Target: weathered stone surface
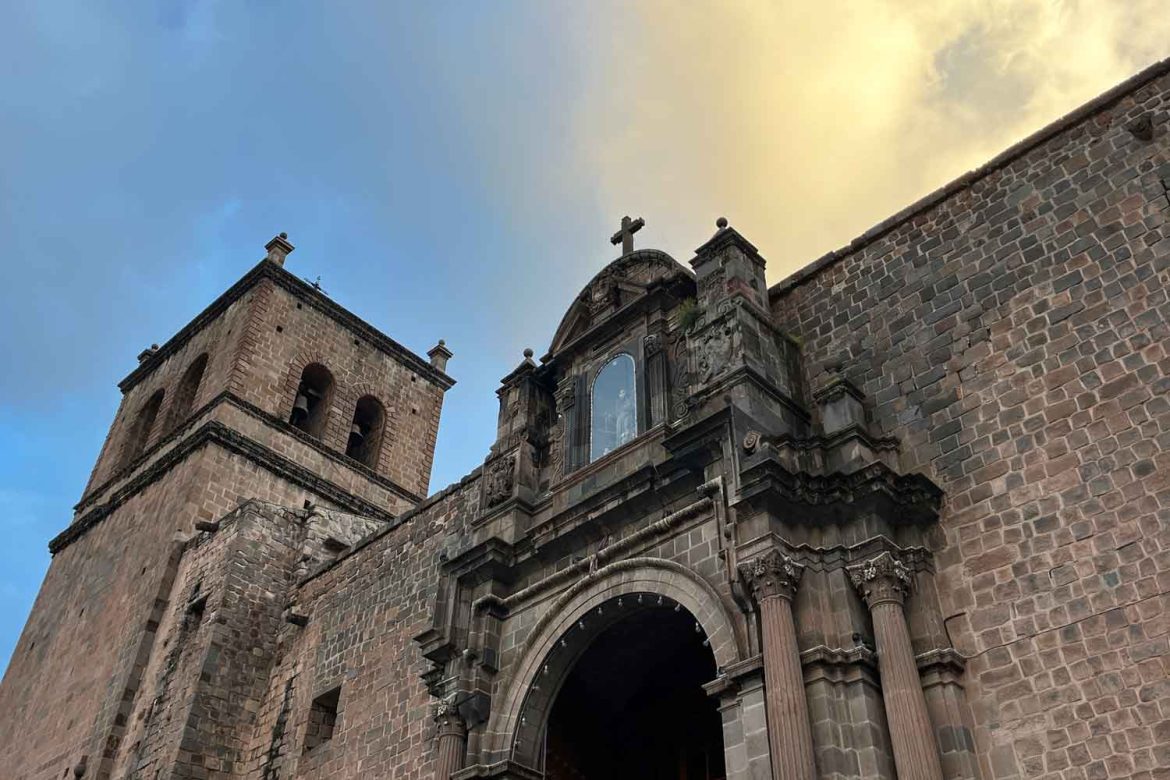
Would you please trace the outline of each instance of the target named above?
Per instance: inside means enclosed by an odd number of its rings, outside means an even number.
[[[580,767],[607,751],[575,740],[556,707],[579,662],[598,646],[658,614],[677,630],[643,673],[666,675],[680,647],[709,664],[705,693],[678,710],[708,729],[670,749],[719,742],[712,776],[858,778],[928,777],[1159,777],[1170,771],[1168,744],[1170,440],[1166,342],[1170,332],[1170,205],[1160,181],[1169,174],[1170,63],[1164,63],[768,291],[758,250],[723,219],[687,268],[657,250],[628,251],[595,277],[572,304],[542,361],[526,356],[501,382],[497,437],[479,470],[425,499],[450,351],[434,349],[430,361],[411,354],[282,269],[291,244],[273,239],[266,259],[173,339],[142,356],[72,523],[50,545],[55,558],[0,690],[0,747],[6,778],[195,778],[535,778]],[[591,398],[599,370],[621,353],[633,361],[637,436],[591,461]],[[326,365],[335,383],[319,437],[288,425],[302,371],[311,363]],[[389,413],[381,450],[368,466],[344,456],[355,403],[374,394]],[[594,694],[634,707],[618,650]]]
[[[1170,153],[1164,131],[1143,144],[1132,131],[1146,116],[1166,116],[1170,80],[1164,66],[1112,98],[870,234],[770,291],[776,321],[802,339],[807,382],[817,384],[824,361],[840,358],[850,379],[873,400],[872,419],[880,431],[901,438],[903,467],[928,474],[946,494],[937,545],[937,593],[949,633],[967,660],[965,687],[973,718],[970,736],[984,777],[1154,776],[1170,771],[1170,754],[1158,731],[1167,714],[1140,695],[1170,674],[1170,656],[1159,643],[1166,637],[1170,494],[1162,475],[1170,464],[1170,404],[1167,400],[1170,244],[1169,206],[1158,180]],[[957,743],[939,730],[944,752]]]

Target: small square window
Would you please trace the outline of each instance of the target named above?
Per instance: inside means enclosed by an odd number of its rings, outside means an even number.
[[[316,697],[312,703],[304,744],[304,752],[309,751],[333,738],[336,725],[341,688],[338,686]]]

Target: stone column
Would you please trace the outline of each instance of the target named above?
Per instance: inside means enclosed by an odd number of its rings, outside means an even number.
[[[941,780],[943,776],[938,749],[931,724],[902,604],[911,584],[910,573],[905,564],[887,551],[868,561],[848,569],[851,578],[871,610],[883,697],[890,731],[895,764],[899,780]]]
[[[435,720],[437,725],[437,764],[435,780],[449,780],[452,774],[463,768],[466,751],[467,728],[465,723],[455,707],[445,701],[436,708]]]
[[[761,624],[766,710],[773,777],[777,780],[814,780],[816,775],[808,707],[792,609],[792,600],[803,568],[775,549],[739,567],[741,576],[748,585],[758,605]]]

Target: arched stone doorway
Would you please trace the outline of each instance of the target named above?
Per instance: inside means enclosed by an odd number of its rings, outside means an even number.
[[[701,687],[716,677],[715,660],[695,619],[688,611],[645,599],[647,605],[635,607],[595,637],[569,673],[555,699],[548,719],[544,749],[545,780],[720,780],[725,777],[721,717],[715,702]]]
[[[717,780],[725,778],[721,715],[716,702],[702,688],[717,677],[718,667],[705,632],[692,613],[680,604],[659,594],[640,592],[611,598],[584,616],[554,645],[528,695],[514,753],[519,762],[542,771],[546,780]]]

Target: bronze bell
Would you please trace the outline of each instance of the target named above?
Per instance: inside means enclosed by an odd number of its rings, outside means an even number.
[[[295,400],[292,415],[292,422],[297,423],[307,418],[309,411],[309,405],[307,396],[302,393],[298,393]]]
[[[350,442],[352,446],[358,446],[364,441],[364,433],[361,426],[356,422],[351,425],[350,436]]]

